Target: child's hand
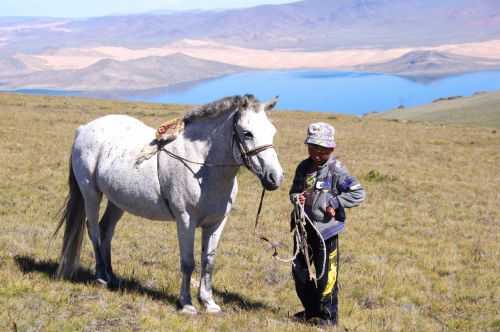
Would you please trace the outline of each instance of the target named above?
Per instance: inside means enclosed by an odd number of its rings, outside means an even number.
[[[306,192],[303,192],[299,194],[298,197],[299,203],[302,205],[304,205],[306,200],[305,193]]]
[[[329,206],[328,206],[325,211],[325,213],[328,217],[333,218],[334,218],[335,214],[335,209],[333,207]]]

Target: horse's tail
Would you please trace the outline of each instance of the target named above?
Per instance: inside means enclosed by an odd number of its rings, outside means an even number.
[[[86,218],[84,206],[84,200],[73,171],[72,164],[70,158],[69,167],[69,192],[61,211],[61,215],[60,220],[54,234],[55,236],[62,226],[65,225],[62,249],[59,265],[56,273],[56,277],[70,279],[73,275],[77,268],[79,263]]]

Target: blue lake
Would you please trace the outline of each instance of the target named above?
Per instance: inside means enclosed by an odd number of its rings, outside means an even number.
[[[16,90],[23,93],[51,95],[78,95],[157,103],[202,104],[230,95],[251,93],[261,100],[266,100],[276,95],[280,97],[278,109],[298,110],[341,113],[360,115],[370,112],[380,112],[392,109],[402,105],[407,107],[429,103],[436,99],[453,96],[470,96],[477,92],[500,90],[500,71],[479,72],[447,77],[435,80],[417,81],[391,75],[317,70],[294,70],[292,71],[250,71],[198,82],[175,86],[170,88],[149,90],[138,92],[100,93],[85,93],[66,91],[44,90]]]
[[[494,71],[471,73],[429,81],[416,81],[390,75],[331,71],[297,70],[293,71],[259,71],[245,72],[205,81],[129,96],[125,99],[161,103],[201,104],[209,102],[224,96],[239,94],[251,93],[263,101],[275,95],[281,96],[278,107],[282,109],[344,113],[360,115],[368,112],[388,110],[402,105],[406,107],[429,103],[438,98],[452,96],[470,96],[476,92],[500,90],[500,71]]]

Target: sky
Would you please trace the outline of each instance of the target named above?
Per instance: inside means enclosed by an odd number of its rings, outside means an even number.
[[[293,2],[293,0],[0,0],[0,17],[7,16],[37,16],[60,17],[88,17],[121,14],[141,13],[156,10],[181,10],[204,9],[219,9],[249,7],[264,4],[279,4]]]

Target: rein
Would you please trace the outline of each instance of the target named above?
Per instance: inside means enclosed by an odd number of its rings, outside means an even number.
[[[159,152],[163,151],[167,153],[172,158],[180,161],[203,166],[212,167],[237,167],[242,165],[240,164],[230,164],[218,163],[200,162],[191,160],[176,154],[171,151],[167,150],[165,147],[160,145],[159,150]]]
[[[249,151],[247,151],[245,146],[240,142],[242,141],[237,140],[238,144],[238,148],[243,162],[243,164],[232,164],[201,162],[191,160],[174,153],[166,149],[165,145],[159,144],[159,151],[163,151],[167,153],[171,157],[177,160],[193,164],[205,166],[210,167],[235,167],[243,165],[252,172],[253,168],[250,163],[250,158],[270,148],[274,148],[274,145],[270,144],[261,146]],[[239,138],[235,132],[235,136]]]
[[[256,216],[255,220],[254,233],[256,237],[268,243],[274,251],[272,255],[272,257],[278,260],[283,262],[288,263],[294,260],[298,253],[297,249],[294,255],[291,259],[284,259],[280,258],[278,251],[278,248],[284,246],[280,243],[275,241],[273,241],[266,236],[258,232],[257,227],[258,229],[258,224],[263,204],[263,202],[266,190],[263,188],[260,199],[259,205]]]
[[[266,191],[264,187],[261,194],[261,196],[260,201],[256,216],[254,230],[255,232],[257,228],[260,215],[263,203],[264,196]]]
[[[257,227],[258,229],[258,224],[263,204],[264,196],[266,191],[265,188],[263,188],[255,220],[254,233],[256,237],[263,241],[268,242],[271,247],[274,251],[273,255],[271,256],[281,261],[285,261],[279,257],[278,251],[278,248],[282,246],[281,243],[275,242],[270,239],[264,235],[258,232]],[[295,258],[296,254],[294,257]]]

